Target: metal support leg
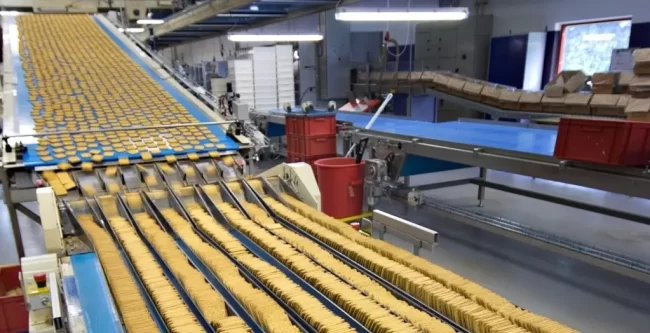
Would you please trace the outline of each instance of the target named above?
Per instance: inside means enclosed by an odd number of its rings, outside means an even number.
[[[16,210],[17,210],[32,220],[40,225],[41,223],[41,219],[39,215],[31,210],[27,207],[20,203],[16,203],[15,206]]]
[[[483,207],[483,201],[485,197],[485,186],[479,184],[478,189],[478,193],[477,197],[479,201],[478,206],[479,207]],[[485,181],[487,176],[487,169],[482,167],[481,166],[479,173],[479,179]]]
[[[8,210],[13,232],[14,239],[16,246],[17,253],[19,260],[24,256],[24,248],[22,240],[20,228],[16,209],[11,197],[9,177],[5,168],[0,168],[0,180],[3,185],[4,196],[4,200]]]

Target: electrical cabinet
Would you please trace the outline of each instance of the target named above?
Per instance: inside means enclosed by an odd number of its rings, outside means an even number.
[[[431,22],[421,23],[416,26],[415,47],[415,70],[448,71],[479,79],[485,79],[487,75],[490,39],[492,34],[492,25],[493,19],[491,15],[480,15],[478,16],[470,16],[466,20],[454,22]]]

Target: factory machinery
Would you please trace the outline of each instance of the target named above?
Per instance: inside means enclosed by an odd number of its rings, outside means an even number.
[[[313,173],[307,163],[284,164],[252,177],[249,160],[254,151],[252,141],[231,126],[237,122],[220,117],[169,77],[169,73],[101,16],[37,14],[3,18],[5,50],[4,124],[2,180],[22,269],[20,279],[29,313],[29,332],[155,332],[574,332],[568,327],[515,306],[499,295],[398,247],[364,235],[319,211],[320,196]],[[375,211],[374,227],[407,237],[420,247],[430,248],[436,241],[437,234],[380,211]],[[41,224],[47,255],[25,257],[17,216],[17,210]],[[22,204],[37,201],[38,214]]]

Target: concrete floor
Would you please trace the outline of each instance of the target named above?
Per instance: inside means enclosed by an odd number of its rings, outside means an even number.
[[[440,244],[431,252],[422,254],[433,261],[491,289],[523,307],[547,316],[584,332],[647,332],[650,325],[650,285],[646,284],[522,243],[451,220],[436,216],[432,210],[407,208],[395,201],[383,201],[380,208],[440,232]],[[484,208],[478,208],[476,197],[477,187],[472,184],[457,187],[428,191],[427,196],[439,201],[503,217],[578,241],[607,248],[650,262],[650,226],[620,220],[488,189]],[[491,171],[488,175],[489,180],[604,205],[647,215],[650,210],[650,201],[612,194],[573,186]],[[4,205],[0,205],[0,264],[17,263],[8,214]],[[43,254],[40,227],[19,213],[24,244],[28,255]],[[478,169],[464,169],[432,175],[412,177],[412,185],[469,177],[478,175]],[[396,238],[388,240],[400,243]]]

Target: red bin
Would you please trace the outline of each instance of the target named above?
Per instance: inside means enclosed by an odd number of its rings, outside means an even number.
[[[554,156],[560,159],[590,162],[594,163],[625,166],[644,166],[650,162],[650,123],[613,119],[562,118],[559,125]]]
[[[362,213],[364,190],[363,186],[365,166],[365,161],[355,164],[355,158],[334,157],[330,158],[320,159],[315,162],[318,176],[318,183],[321,194],[321,206],[324,213],[335,218],[344,218],[358,215]]]
[[[11,333],[24,332],[28,330],[28,313],[24,303],[24,299],[22,294],[15,296],[6,296],[7,292],[13,289],[21,287],[18,275],[20,271],[20,265],[12,266],[0,266],[0,333]]]

